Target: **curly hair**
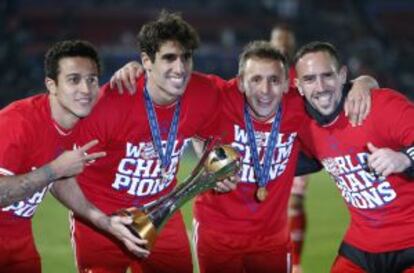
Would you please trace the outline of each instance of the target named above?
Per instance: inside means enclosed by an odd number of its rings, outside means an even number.
[[[181,18],[183,17],[176,13],[170,13],[166,11],[162,11],[158,19],[143,25],[137,36],[138,48],[140,52],[144,52],[148,55],[152,62],[154,62],[156,53],[160,48],[163,43],[170,40],[179,42],[183,46],[185,50],[192,52],[199,46],[199,38],[197,33],[194,28]]]

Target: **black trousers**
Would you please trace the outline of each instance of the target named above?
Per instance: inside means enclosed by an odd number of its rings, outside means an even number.
[[[366,271],[370,273],[400,273],[404,270],[414,265],[414,248],[409,248],[395,251],[376,253],[366,252],[344,242],[343,241],[339,249],[339,254],[344,257],[345,257],[362,268]]]

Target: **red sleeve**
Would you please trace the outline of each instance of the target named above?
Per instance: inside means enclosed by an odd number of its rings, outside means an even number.
[[[220,91],[223,91],[226,87],[228,83],[229,82],[216,75],[212,74],[205,75],[210,81],[213,86]]]
[[[197,133],[197,137],[203,140],[205,140],[211,137],[216,138],[220,135],[219,128],[220,117],[222,110],[222,93],[219,89],[226,83],[225,81],[221,82],[219,77],[212,77],[208,76],[210,81],[208,90],[206,90],[207,94],[205,96],[206,98],[200,106],[204,108],[205,120],[204,125],[199,129]]]
[[[18,115],[13,115],[9,112],[7,116],[4,114],[0,115],[0,129],[1,133],[0,144],[0,175],[12,175],[18,173],[21,168],[23,168],[23,163],[26,157],[26,153],[25,152],[30,145],[28,140],[29,132],[27,132],[27,128],[25,119]]]
[[[380,89],[379,91],[372,94],[376,96],[373,107],[373,125],[375,130],[380,136],[383,139],[388,143],[390,147],[406,147],[414,144],[414,104],[402,95],[392,90],[386,89]]]

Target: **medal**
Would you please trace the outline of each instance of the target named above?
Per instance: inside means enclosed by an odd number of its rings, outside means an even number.
[[[256,196],[258,200],[258,201],[263,202],[266,198],[268,194],[267,189],[264,187],[259,187],[256,192]]]
[[[153,104],[148,92],[147,88],[145,83],[144,92],[145,106],[147,113],[149,123],[154,147],[157,152],[160,160],[161,160],[161,177],[162,181],[166,181],[169,177],[167,170],[171,162],[172,153],[175,141],[177,136],[181,102],[181,97],[179,97],[177,103],[173,116],[169,130],[165,154],[162,147],[161,138],[158,122]]]
[[[245,97],[244,110],[244,117],[245,123],[248,139],[256,180],[258,187],[256,194],[258,201],[263,202],[266,198],[268,194],[266,187],[269,181],[270,173],[270,168],[276,145],[278,137],[281,120],[282,108],[280,103],[274,120],[272,124],[270,135],[267,142],[267,147],[264,153],[263,165],[261,167],[259,156],[253,124],[249,113],[247,100]],[[266,143],[266,140],[263,141]]]

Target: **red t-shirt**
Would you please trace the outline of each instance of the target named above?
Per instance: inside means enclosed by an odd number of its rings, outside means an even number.
[[[220,102],[218,89],[213,86],[208,78],[194,72],[182,98],[177,137],[175,141],[170,165],[167,171],[169,177],[162,181],[161,172],[161,162],[154,147],[146,111],[143,93],[144,80],[142,76],[137,82],[137,92],[133,95],[119,95],[117,91],[109,90],[108,84],[103,87],[103,95],[89,117],[82,124],[81,136],[77,144],[81,145],[93,139],[98,139],[99,143],[93,150],[107,152],[107,156],[98,160],[89,166],[85,170],[78,178],[81,188],[89,200],[106,213],[112,213],[118,209],[143,205],[157,199],[171,191],[175,187],[179,161],[186,143],[193,137],[207,138],[220,110]],[[166,106],[154,106],[160,130],[164,152],[172,118],[176,107],[176,103]]]
[[[243,113],[244,105],[244,98],[237,86],[236,81],[232,80],[222,89],[223,107],[220,122],[217,126],[225,143],[229,143],[240,152],[242,160],[240,175],[241,180],[234,191],[224,194],[220,194],[210,191],[197,197],[195,204],[195,215],[201,226],[220,233],[240,235],[271,235],[279,238],[275,244],[285,245],[289,241],[287,218],[287,206],[296,166],[299,147],[298,136],[302,123],[305,119],[305,113],[302,98],[295,92],[289,92],[283,97],[282,104],[283,109],[279,137],[272,160],[270,171],[270,180],[267,186],[268,196],[264,202],[259,202],[255,197],[257,186]],[[264,150],[267,148],[272,122],[260,122],[253,119],[253,124],[261,162],[264,156]]]
[[[42,94],[18,101],[11,104],[7,107],[0,111],[0,130],[2,133],[0,140],[0,175],[17,175],[27,173],[48,163],[54,159],[64,151],[72,149],[73,141],[74,129],[66,132],[61,128],[52,120],[49,102],[47,94]],[[2,208],[0,214],[0,236],[11,236],[13,237],[31,233],[31,219],[37,207],[47,193],[49,187],[46,187],[31,196],[21,201],[16,202],[10,206]]]
[[[345,201],[351,215],[351,222],[345,236],[344,241],[363,250],[371,252],[382,252],[414,247],[414,181],[410,180],[403,174],[396,174],[377,179],[372,173],[367,172],[364,168],[368,151],[366,146],[369,141],[377,147],[386,147],[397,151],[414,143],[414,105],[401,95],[392,90],[386,89],[379,89],[372,92],[372,109],[362,126],[352,127],[343,113],[331,124],[323,127],[312,121],[304,130],[308,137],[304,143],[314,156],[321,161],[325,168],[335,181],[341,194]]]

